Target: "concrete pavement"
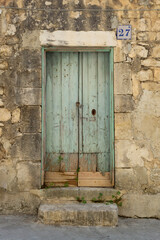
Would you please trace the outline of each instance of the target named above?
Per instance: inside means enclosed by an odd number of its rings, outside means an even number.
[[[0,240],[83,240],[87,239],[96,240],[104,240],[102,239],[111,240],[160,240],[160,220],[152,219],[137,219],[123,218],[119,218],[119,223],[118,227],[82,227],[60,226],[54,226],[44,225],[37,222],[36,218],[29,216],[8,216],[0,215]]]

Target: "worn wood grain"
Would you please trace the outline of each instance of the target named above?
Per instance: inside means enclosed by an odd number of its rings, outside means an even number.
[[[105,173],[104,176],[100,173],[98,172],[94,173],[86,172],[79,172],[78,177],[78,186],[79,186],[83,187],[81,186],[96,187],[111,187],[112,185],[112,184],[110,180],[110,173]]]
[[[45,185],[48,186],[52,187],[57,186],[67,186],[65,187],[72,186],[77,186],[77,173],[75,172],[63,172],[65,173],[59,172],[46,172],[45,175]]]

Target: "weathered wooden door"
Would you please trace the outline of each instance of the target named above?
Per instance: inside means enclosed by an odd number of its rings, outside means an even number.
[[[46,129],[45,180],[45,184],[49,186],[90,186],[94,187],[101,186],[111,186],[110,175],[110,93],[109,78],[110,74],[109,65],[109,54],[105,52],[48,52],[46,59]]]

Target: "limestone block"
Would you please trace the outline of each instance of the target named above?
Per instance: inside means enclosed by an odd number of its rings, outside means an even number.
[[[159,82],[160,82],[160,69],[159,68],[155,68],[157,69],[154,69],[154,81]]]
[[[4,191],[1,188],[0,193],[0,213],[3,214],[25,214],[37,215],[37,209],[40,203],[39,199],[28,192],[19,192],[17,191],[15,195],[15,191],[10,192]]]
[[[142,90],[140,83],[140,82],[135,76],[134,78],[132,74],[132,78],[133,90],[133,98],[136,99],[140,97]]]
[[[41,30],[40,33],[40,41],[42,46],[78,46],[91,47],[95,46],[98,47],[116,46],[117,44],[116,36],[114,31],[56,31],[52,32],[45,30]]]
[[[21,0],[17,0],[16,3],[19,8],[22,8],[23,6],[23,2],[25,1]]]
[[[132,88],[131,73],[131,69],[130,64],[126,63],[116,63],[114,68],[115,84],[115,90],[114,88],[115,94],[132,94]]]
[[[143,90],[144,89],[150,91],[154,91],[152,92],[156,91],[154,92],[160,91],[160,84],[155,82],[143,82],[141,85]]]
[[[123,44],[123,46],[121,47],[120,43],[118,42],[121,48],[124,48],[123,49],[123,50],[125,54],[129,54],[130,50],[131,52],[132,46],[130,42],[128,43]]]
[[[41,135],[39,134],[24,134],[24,135],[17,137],[14,143],[11,148],[11,156],[20,160],[35,160],[33,161],[40,160],[41,158]]]
[[[20,121],[20,110],[21,109],[17,108],[12,112],[12,117],[11,121],[12,123],[16,123]]]
[[[131,114],[129,113],[116,113],[115,116],[115,139],[131,139],[133,138],[132,131]]]
[[[21,132],[40,132],[41,130],[41,108],[37,106],[24,106],[26,107],[22,107],[21,118],[22,123],[20,128],[21,130]]]
[[[40,49],[40,42],[39,38],[40,34],[40,31],[36,30],[32,31],[28,31],[26,30],[24,34],[23,32],[22,39],[22,48],[27,49]],[[32,43],[34,42],[34,44],[30,44]]]
[[[118,22],[119,24],[117,16],[113,16],[111,19],[111,27],[112,29],[116,29],[118,26]]]
[[[4,147],[4,143],[3,145],[0,141],[0,159],[4,159],[6,156],[6,151]]]
[[[78,19],[82,14],[82,12],[70,12],[70,17],[74,19]]]
[[[123,62],[125,59],[125,55],[122,49],[122,46],[117,46],[116,48],[115,46],[114,53],[114,60],[115,64],[117,62]]]
[[[20,41],[20,39],[15,36],[13,36],[6,39],[6,44],[9,45],[14,45],[19,43]]]
[[[40,187],[40,163],[36,163],[28,162],[27,163],[21,162],[23,163],[18,163],[16,168],[17,172],[17,181],[18,187],[20,191],[27,191],[31,189],[38,188]]]
[[[142,58],[146,58],[148,54],[148,51],[145,47],[137,45],[136,46],[132,46],[131,52],[129,53],[129,57],[132,58],[136,57],[137,56],[141,57]]]
[[[132,95],[115,95],[115,112],[132,112],[134,108],[134,103],[132,97]]]
[[[150,2],[152,1],[148,0],[139,0],[138,3],[140,6],[147,6],[151,4]]]
[[[0,87],[0,95],[3,95],[4,91],[4,88],[2,87]]]
[[[41,105],[41,88],[15,88],[16,104],[19,105]]]
[[[123,204],[121,208],[119,208],[119,215],[121,216],[130,217],[153,218],[159,218],[160,220],[160,194],[152,194],[154,195],[135,193],[129,193],[124,196],[123,197]]]
[[[160,20],[159,19],[157,20],[152,22],[152,31],[156,31],[159,32],[160,30]]]
[[[135,168],[130,168],[124,169],[126,168],[120,169],[116,169],[116,173],[115,171],[116,177],[115,175],[116,183],[116,188],[132,191],[130,190],[139,190],[145,188],[148,183],[148,175],[147,170],[143,167],[137,167]]]
[[[160,168],[155,167],[157,168],[152,168],[151,170],[150,177],[152,181],[157,183],[158,186],[160,183]]]
[[[155,92],[144,90],[143,95],[142,95],[140,100],[138,106],[135,111],[132,119],[133,127],[137,139],[142,140],[147,139],[149,144],[151,145],[152,151],[155,158],[160,158],[160,150],[159,152],[160,146],[160,140],[159,142],[160,136],[160,123],[159,119],[160,115],[160,103],[159,105],[160,99],[160,92]]]
[[[7,6],[13,1],[11,0],[4,0],[6,1],[2,1],[3,5],[3,6]]]
[[[17,70],[16,75],[16,85],[17,87],[28,88],[41,88],[41,72],[37,70],[30,71],[26,70],[27,71],[18,72]]]
[[[144,81],[152,81],[153,79],[153,74],[152,70],[147,70],[143,71],[143,70],[139,72],[138,72],[136,76],[138,80],[143,82]]]
[[[116,160],[115,165],[116,163],[116,168],[128,168],[143,167],[144,165],[144,161],[151,161],[153,158],[152,154],[149,152],[148,148],[143,145],[138,144],[133,141],[127,140],[118,140],[120,141],[116,141],[115,147],[116,151],[115,154],[116,152],[115,158]]]
[[[157,58],[159,58],[160,56],[160,46],[158,45],[156,46],[152,49],[152,57]]]
[[[0,127],[3,127],[5,125],[2,123],[0,123]]]
[[[158,32],[156,36],[157,41],[160,41],[160,32]]]
[[[94,6],[105,7],[105,1],[103,0],[102,1],[96,0],[84,0],[84,3],[86,7],[89,5]],[[78,1],[80,0],[76,0],[74,1]],[[67,0],[63,0],[66,1],[67,1]],[[71,0],[68,0],[69,1]]]
[[[141,64],[142,66],[151,67],[160,67],[160,61],[150,58],[147,58],[149,59],[143,60],[142,59]]]
[[[7,70],[8,68],[8,63],[5,61],[0,61],[0,70]]]
[[[138,180],[135,177],[135,176],[134,172],[132,168],[128,169],[117,169],[116,167],[115,176],[115,182],[116,188],[125,190],[134,190],[139,188]]]
[[[156,41],[157,35],[157,33],[155,32],[148,32],[148,40],[154,42],[152,41]]]
[[[1,98],[0,100],[0,107],[4,106],[4,104]]]
[[[148,33],[146,32],[139,32],[137,35],[138,40],[143,41],[147,41],[148,39]]]
[[[145,18],[147,19],[143,18],[140,18],[142,19],[138,19],[138,21],[137,26],[135,26],[138,30],[142,32],[149,31],[151,28],[151,20],[148,18],[149,19]]]
[[[16,28],[15,25],[11,24],[9,24],[7,30],[7,31],[5,35],[8,36],[14,36],[16,32]]]
[[[67,225],[88,226],[116,226],[118,222],[118,209],[116,204],[107,205],[103,204],[91,203],[83,204],[73,203],[71,204],[42,204],[39,209],[38,216],[40,221],[46,224],[56,224]]]
[[[11,114],[8,109],[4,108],[0,108],[0,121],[5,122],[3,121],[7,121],[11,118]]]
[[[2,128],[0,128],[0,138],[2,135]]]
[[[31,49],[25,49],[20,52],[19,51],[19,56],[17,56],[17,60],[19,64],[19,68],[24,71],[32,71],[30,70],[34,71],[39,69],[41,69],[41,58],[40,51]]]
[[[0,56],[3,57],[10,57],[12,54],[12,47],[5,45],[4,45],[0,47]]]
[[[36,195],[34,196],[38,196],[41,200],[51,204],[54,203],[60,202],[63,203],[68,203],[71,201],[75,201],[75,199],[84,197],[85,200],[91,202],[93,198],[98,197],[101,192],[103,195],[103,200],[108,201],[112,199],[112,195],[116,195],[117,191],[116,189],[112,188],[104,188],[100,187],[96,188],[86,187],[77,188],[75,187],[71,188],[63,187],[59,187],[61,188],[57,188],[39,189],[34,189],[30,191],[30,193]]]
[[[2,162],[1,164],[0,162],[0,188],[10,191],[13,191],[11,190],[15,189],[16,185],[16,171],[14,167],[11,163],[6,163]]]
[[[48,1],[47,2],[46,0],[45,5],[48,6],[52,5],[52,2]]]

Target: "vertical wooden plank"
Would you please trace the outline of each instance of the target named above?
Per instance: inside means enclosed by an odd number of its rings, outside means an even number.
[[[83,53],[84,56],[83,61],[83,146],[84,144],[83,151],[86,153],[93,153],[97,151],[97,53]],[[92,110],[96,111],[96,115],[92,115]]]
[[[80,106],[78,108],[78,139],[79,142],[78,147],[79,153],[79,157],[80,159],[80,154],[83,153],[83,107],[84,109],[83,100],[83,70],[84,72],[83,65],[83,61],[85,61],[84,58],[84,53],[80,53],[82,52],[78,53],[78,89],[79,87],[78,96],[78,101],[80,104]]]
[[[77,111],[76,102],[78,102],[78,54],[76,53],[62,53],[62,111],[61,130],[62,152],[63,153],[68,153],[68,155],[65,155],[65,159],[63,159],[63,167],[65,164],[65,171],[70,171],[70,159],[69,154],[74,153],[78,154],[78,115]],[[77,160],[78,162],[78,158],[76,158]]]
[[[48,171],[59,171],[60,167],[58,160],[59,159],[59,155],[61,151],[61,141],[60,137],[61,127],[61,53],[48,53],[47,62],[47,76],[46,97],[46,149],[46,165],[45,169]]]
[[[110,68],[109,74],[110,82],[110,114],[110,173],[111,177],[112,185],[114,185],[114,173],[115,169],[114,164],[114,65],[113,67],[114,61],[114,50],[112,47],[110,51],[110,56],[109,60]]]
[[[45,117],[46,103],[46,52],[44,47],[43,46],[41,51],[42,59],[42,110],[41,112],[42,118],[41,122],[42,126],[42,143],[41,160],[41,168],[40,181],[40,185],[43,186],[44,184],[44,180],[45,162],[45,157],[46,139],[46,121]]]
[[[109,79],[108,74],[109,70],[108,53],[105,53],[101,52],[103,53],[98,53],[98,153],[99,151],[98,158],[98,170],[102,172],[109,171],[109,144],[110,146],[109,139]]]

